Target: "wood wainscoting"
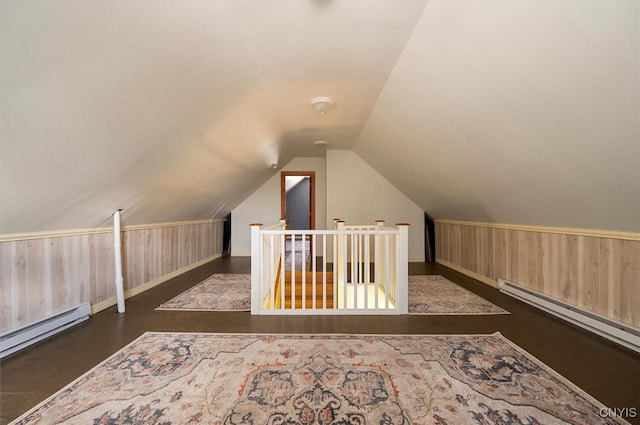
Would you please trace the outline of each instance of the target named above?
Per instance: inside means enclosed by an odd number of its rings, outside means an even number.
[[[40,320],[84,302],[92,304],[92,314],[115,304],[115,278],[113,244],[113,230],[105,228],[66,232],[16,235],[1,235],[0,240],[0,333],[10,331]],[[168,223],[139,226],[125,226],[122,230],[122,253],[125,296],[130,297],[188,270],[222,255],[223,220],[203,220],[203,221]]]
[[[481,223],[436,220],[436,244],[437,262],[455,269],[496,287],[498,279],[504,279],[564,302],[616,321],[640,328],[640,234],[567,229],[501,225]]]

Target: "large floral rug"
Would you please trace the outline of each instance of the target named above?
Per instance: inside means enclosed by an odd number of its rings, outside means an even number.
[[[409,304],[408,308],[409,314],[422,315],[448,315],[509,314],[507,311],[489,302],[439,275],[425,275],[415,276],[409,276],[408,288]],[[250,274],[214,274],[205,280],[158,307],[158,310],[217,311],[250,311]]]
[[[611,424],[627,422],[599,416],[600,403],[499,334],[466,336],[391,335],[387,336],[204,334],[147,333],[18,419],[14,424],[183,424],[324,425],[529,424]]]
[[[251,311],[251,276],[248,274],[214,274],[207,278],[207,279],[159,306],[156,310],[178,310],[201,311]]]
[[[408,308],[409,314],[420,315],[453,315],[457,314],[464,315],[505,314],[509,314],[509,312],[495,305],[439,275],[410,275],[408,281]]]

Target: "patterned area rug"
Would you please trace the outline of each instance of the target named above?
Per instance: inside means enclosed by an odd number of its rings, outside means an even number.
[[[494,314],[509,314],[509,312],[489,302],[439,275],[425,275],[415,276],[411,275],[409,279],[409,314],[416,315],[471,315]],[[250,311],[250,274],[214,274],[202,282],[158,307],[157,310],[216,311]]]
[[[457,315],[511,314],[510,313],[439,275],[410,275],[408,282],[408,308],[409,314],[416,315]]]
[[[598,416],[600,403],[499,334],[467,336],[434,336],[412,335],[397,336],[179,334],[147,333],[14,422],[18,424],[185,424],[323,424],[327,425],[372,424],[396,425],[429,424],[613,424],[626,422]]]
[[[251,307],[250,303],[251,299],[251,278],[249,274],[214,274],[205,280],[156,308],[156,310],[177,310],[200,311],[250,311]]]

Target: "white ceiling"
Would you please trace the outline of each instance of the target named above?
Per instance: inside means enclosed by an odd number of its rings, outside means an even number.
[[[640,186],[639,31],[640,1],[607,1],[458,1],[428,3],[353,149],[433,217],[475,221],[629,231],[640,232]]]
[[[2,180],[0,233],[100,226],[115,208],[125,208],[128,224],[223,216],[273,173],[268,166],[275,161],[281,165],[298,156],[316,156],[321,153],[312,145],[316,139],[329,140],[333,148],[351,147],[424,7],[421,1],[303,1],[149,1],[109,2],[95,1],[1,2],[1,102]],[[311,96],[332,96],[336,101],[335,112],[322,117],[309,106]]]
[[[416,203],[437,218],[640,231],[639,68],[639,2],[455,1],[340,1],[336,0],[262,1],[52,1],[30,2],[6,0],[0,2],[0,233],[96,227],[108,224],[112,210],[124,207],[128,224],[223,217],[274,173],[269,164],[285,165],[293,157],[322,155],[312,142],[327,139],[332,149],[353,149]],[[309,105],[310,97],[331,95],[337,103],[333,112],[319,116]]]

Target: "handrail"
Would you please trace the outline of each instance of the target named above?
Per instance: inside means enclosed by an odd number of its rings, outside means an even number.
[[[373,235],[378,234],[385,235],[397,234],[397,230],[389,228],[378,230],[305,230],[260,230],[260,234],[271,235],[280,235],[284,234],[291,235],[320,235],[324,234],[331,235],[344,235],[365,234],[369,234]]]

